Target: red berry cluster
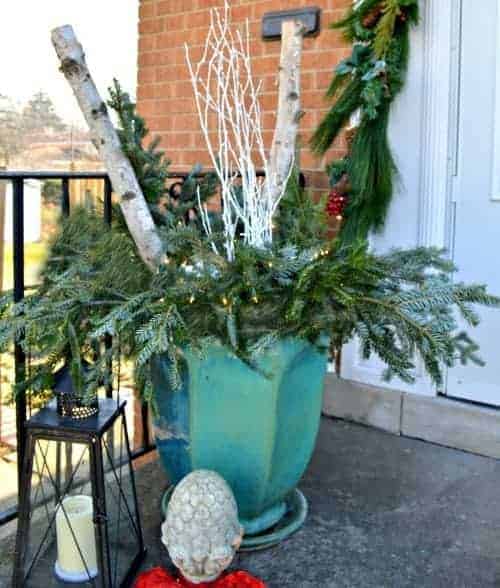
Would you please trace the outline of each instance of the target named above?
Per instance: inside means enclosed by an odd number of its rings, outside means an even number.
[[[334,217],[338,220],[342,220],[344,211],[346,207],[348,202],[348,198],[346,194],[340,192],[334,188],[329,193],[328,201],[326,207],[326,211],[328,215]]]

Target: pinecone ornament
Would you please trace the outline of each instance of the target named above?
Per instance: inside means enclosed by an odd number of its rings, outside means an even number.
[[[382,3],[370,9],[370,11],[363,17],[362,23],[365,28],[371,29],[375,27],[381,17],[383,13],[383,7]]]
[[[348,128],[345,130],[345,136],[347,148],[348,151],[351,152],[353,143],[357,132],[358,131],[358,127],[357,126],[353,126]]]

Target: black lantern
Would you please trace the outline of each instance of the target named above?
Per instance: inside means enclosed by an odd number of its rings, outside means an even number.
[[[85,419],[76,420],[59,415],[55,402],[41,410],[27,422],[25,459],[23,464],[13,584],[15,588],[36,588],[69,584],[99,588],[124,587],[130,585],[145,555],[125,414],[125,402],[102,398],[99,402],[98,413]]]

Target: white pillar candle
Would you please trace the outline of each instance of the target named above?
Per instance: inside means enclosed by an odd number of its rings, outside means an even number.
[[[65,497],[56,514],[57,560],[55,566],[56,575],[65,582],[83,582],[97,575],[96,547],[93,517],[93,504],[91,496],[79,495]]]

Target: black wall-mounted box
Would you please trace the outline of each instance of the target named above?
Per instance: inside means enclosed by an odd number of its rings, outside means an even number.
[[[281,29],[283,21],[292,19],[299,20],[304,24],[305,29],[304,36],[313,36],[319,34],[320,30],[320,7],[307,7],[298,9],[269,12],[263,15],[262,24],[262,37],[266,40],[275,40],[281,38]]]

